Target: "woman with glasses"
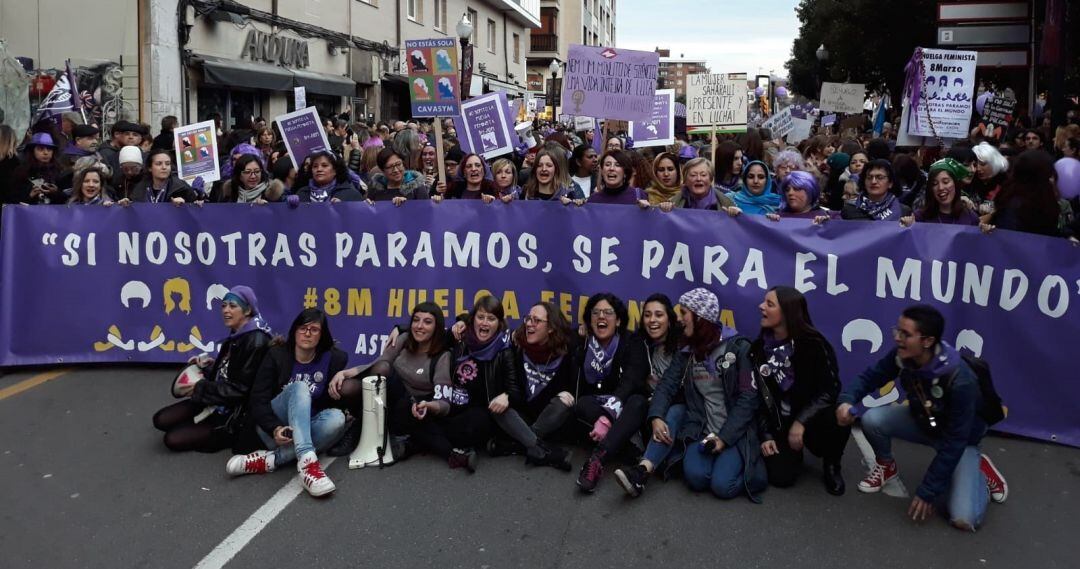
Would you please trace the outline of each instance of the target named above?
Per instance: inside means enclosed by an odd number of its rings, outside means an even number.
[[[411,199],[426,199],[430,196],[428,186],[423,175],[416,171],[407,169],[405,159],[393,147],[382,148],[377,157],[377,164],[380,172],[371,176],[367,198],[369,204],[378,201],[391,201],[398,206]]]
[[[221,301],[221,317],[230,335],[220,342],[217,358],[204,354],[190,358],[188,363],[198,365],[203,371],[205,379],[184,390],[182,394],[186,398],[155,413],[152,424],[164,433],[164,445],[172,451],[187,451],[214,452],[231,447],[235,453],[246,453],[258,448],[258,442],[240,435],[249,432],[248,399],[257,372],[271,341],[270,329],[260,315],[255,294],[250,287],[239,285],[231,288]]]
[[[602,475],[604,461],[621,453],[644,422],[647,403],[645,396],[647,378],[650,372],[648,356],[643,342],[636,341],[627,330],[629,321],[627,309],[622,300],[610,293],[598,293],[589,298],[584,308],[587,332],[585,343],[578,349],[577,358],[579,363],[574,391],[568,401],[558,401],[563,407],[555,407],[567,417],[575,417],[574,425],[579,433],[588,433],[588,438],[596,443],[576,482],[583,492],[593,493]]]
[[[258,205],[281,201],[285,192],[285,187],[283,183],[270,177],[260,156],[252,154],[246,154],[237,159],[234,165],[231,179],[221,185],[220,193],[214,201],[225,203],[246,203]]]
[[[294,320],[284,343],[270,348],[258,370],[251,392],[249,404],[258,435],[269,450],[259,450],[245,455],[237,453],[226,464],[227,473],[234,476],[269,473],[296,460],[301,484],[313,496],[322,496],[334,491],[335,485],[323,472],[316,453],[325,450],[339,438],[344,429],[345,417],[338,401],[329,396],[327,388],[331,378],[348,365],[348,354],[335,346],[325,313],[317,309],[305,309]]]
[[[495,422],[503,432],[524,448],[527,465],[554,467],[568,472],[571,468],[568,452],[558,446],[549,444],[548,440],[562,425],[573,400],[572,393],[577,370],[575,363],[574,335],[565,316],[550,303],[540,302],[531,307],[521,326],[513,334],[513,354],[514,372],[511,381],[505,382],[509,401],[501,402],[492,410]],[[507,454],[503,445],[496,440],[492,454]]]
[[[891,163],[887,160],[880,159],[869,162],[863,169],[859,178],[859,195],[852,203],[845,203],[841,212],[841,217],[846,220],[889,221],[899,222],[901,218],[911,214],[911,208],[901,203],[894,190],[896,182]]]
[[[839,426],[834,417],[841,386],[837,359],[831,344],[813,325],[806,300],[802,293],[791,287],[779,286],[769,290],[759,308],[761,315],[761,331],[751,347],[750,358],[758,371],[759,391],[762,400],[758,418],[758,427],[762,442],[760,446],[771,486],[786,487],[794,484],[803,467],[803,448],[823,458],[823,480],[827,493],[840,496],[846,491],[841,469],[841,459],[850,434],[850,427]]]

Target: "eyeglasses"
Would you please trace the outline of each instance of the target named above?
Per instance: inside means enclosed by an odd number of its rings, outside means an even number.
[[[262,170],[243,170],[245,171],[241,171],[242,175],[250,177],[253,176],[258,176],[262,174]]]
[[[894,326],[891,330],[894,338],[905,341],[913,337],[921,338],[925,336],[918,334],[912,334],[898,327]]]
[[[591,314],[595,317],[603,316],[608,317],[613,316],[615,313],[614,309],[609,308],[605,309],[596,309],[592,310]]]
[[[401,162],[400,162],[392,164],[388,164],[385,166],[385,170],[389,171],[393,170],[404,169],[404,164]]]
[[[888,180],[888,176],[884,175],[870,175],[866,177],[867,181],[886,181]]]
[[[297,328],[297,333],[305,335],[316,335],[321,333],[321,326],[315,325],[308,325]]]
[[[524,319],[524,323],[528,325],[536,325],[549,322],[548,320],[540,319],[532,316],[528,316]]]

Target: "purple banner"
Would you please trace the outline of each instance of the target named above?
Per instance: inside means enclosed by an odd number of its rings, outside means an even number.
[[[648,120],[640,121],[629,121],[629,134],[633,141],[636,148],[674,144],[675,137],[674,130],[674,105],[675,93],[673,89],[664,89],[656,91],[652,113]]]
[[[652,113],[660,56],[654,52],[627,50],[608,47],[572,44],[569,48],[567,64],[561,92],[561,101],[563,112],[570,115],[622,120],[648,120]]]
[[[802,220],[771,221],[755,216],[730,217],[695,211],[662,212],[621,206],[590,205],[580,208],[532,202],[467,202],[410,202],[399,208],[387,203],[250,207],[246,205],[93,207],[4,206],[0,258],[6,281],[0,295],[0,365],[97,362],[178,362],[202,351],[212,352],[225,333],[216,301],[228,287],[240,283],[255,287],[265,319],[280,333],[303,307],[320,307],[330,314],[334,337],[357,364],[375,359],[391,325],[405,320],[412,305],[431,299],[452,315],[467,311],[476,297],[490,292],[501,297],[514,327],[535,300],[550,300],[576,320],[589,294],[607,289],[629,301],[631,326],[640,319],[640,301],[655,291],[675,297],[692,287],[705,286],[720,295],[723,321],[755,337],[760,316],[757,307],[768,287],[787,283],[807,293],[814,322],[836,347],[845,381],[891,349],[890,330],[903,308],[918,301],[933,304],[947,316],[945,340],[987,359],[1010,414],[1000,430],[1080,446],[1080,385],[1074,380],[1075,358],[1067,344],[1080,335],[1080,254],[1068,241],[1003,231],[984,236],[975,228],[928,224],[902,229],[893,224],[835,221],[819,227]]]
[[[464,152],[482,154],[486,160],[511,152],[518,143],[520,138],[513,132],[514,122],[505,92],[497,92],[469,100],[462,104],[460,116],[454,118],[455,129],[459,134],[459,145]]]

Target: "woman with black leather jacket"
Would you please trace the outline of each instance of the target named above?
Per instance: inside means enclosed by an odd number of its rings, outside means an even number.
[[[204,369],[205,379],[194,384],[188,394],[188,398],[159,410],[153,417],[154,426],[165,433],[163,443],[172,451],[187,451],[214,452],[231,447],[234,453],[243,454],[259,449],[260,443],[250,428],[247,410],[248,397],[254,383],[256,374],[271,342],[270,330],[259,314],[256,295],[250,287],[239,285],[233,287],[221,300],[223,321],[230,331],[229,336],[221,342],[217,359],[204,355],[191,358],[188,363],[197,363]]]
[[[793,287],[779,286],[768,291],[761,306],[761,332],[751,347],[751,357],[759,382],[759,391],[762,397],[758,423],[769,481],[773,486],[786,487],[794,484],[802,468],[804,447],[824,460],[823,478],[826,490],[833,495],[843,495],[845,487],[841,472],[841,458],[850,435],[850,427],[840,427],[835,419],[835,410],[841,386],[836,355],[830,343],[813,327],[805,297]]]

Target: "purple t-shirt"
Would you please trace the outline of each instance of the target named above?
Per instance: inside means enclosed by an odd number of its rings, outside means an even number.
[[[611,193],[603,189],[595,189],[589,196],[587,203],[617,204],[630,205],[636,205],[639,200],[647,199],[644,193],[640,188],[632,187],[628,187],[624,190],[617,193]]]
[[[327,407],[327,389],[330,379],[329,375],[330,351],[326,351],[318,358],[309,363],[295,362],[288,384],[303,382],[307,384],[312,400],[312,412],[315,413]]]

